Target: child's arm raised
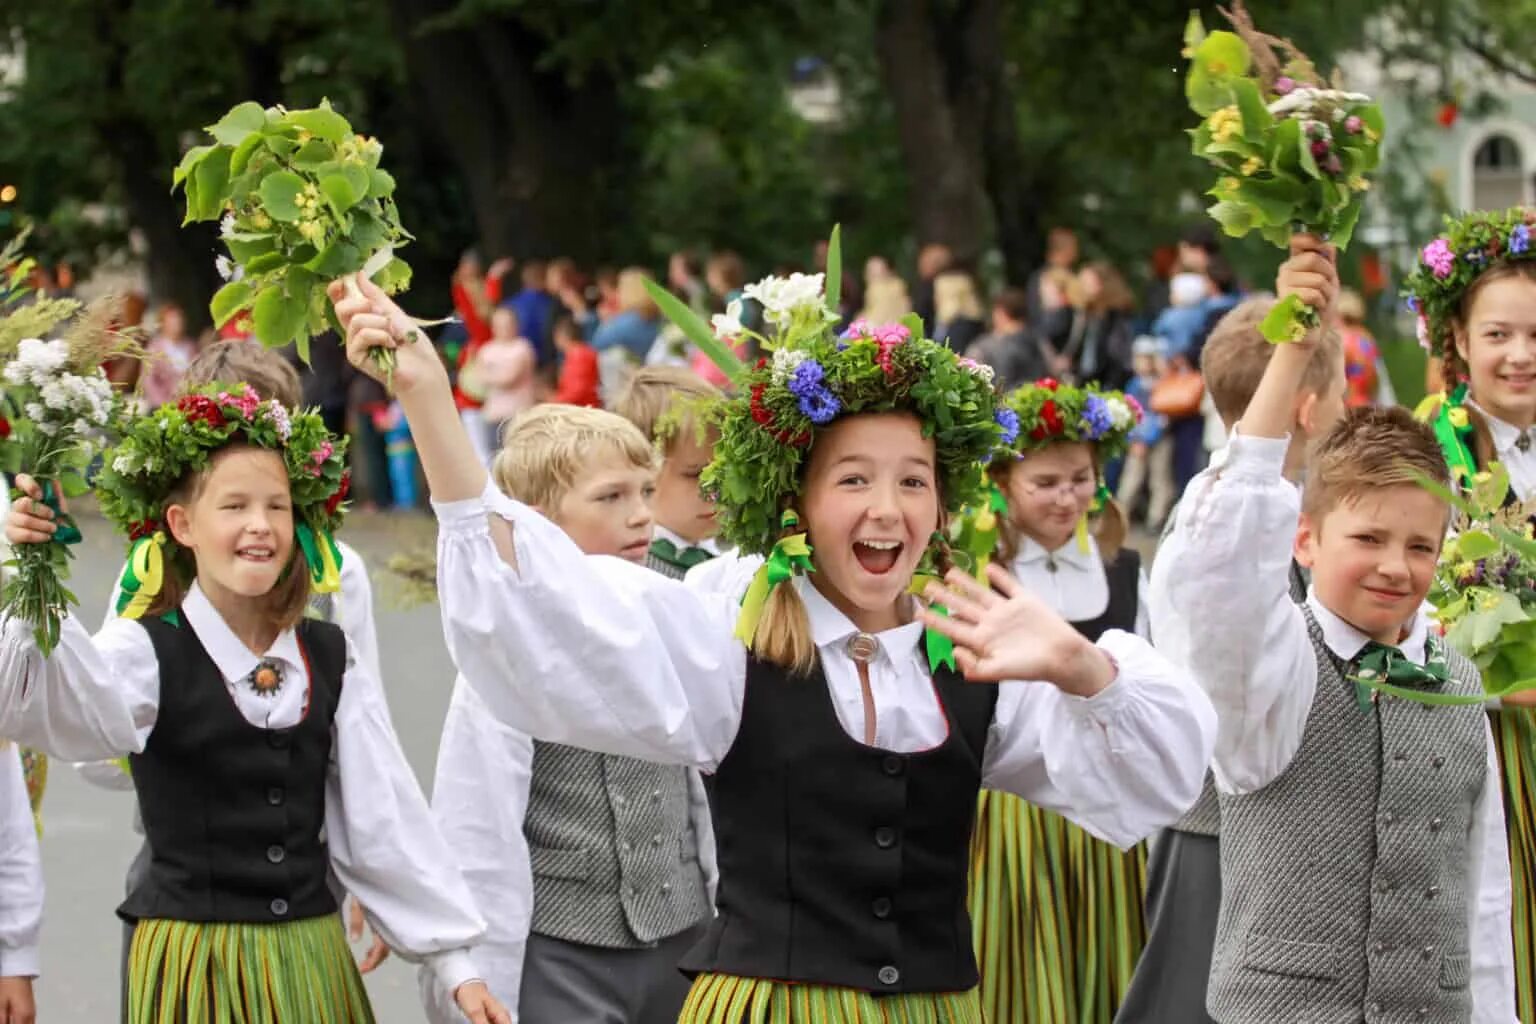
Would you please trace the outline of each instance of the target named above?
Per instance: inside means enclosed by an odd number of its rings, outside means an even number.
[[[1213,767],[1218,787],[1232,793],[1252,792],[1270,783],[1287,767],[1298,749],[1316,685],[1316,664],[1302,613],[1289,594],[1290,567],[1301,505],[1299,490],[1282,475],[1291,432],[1306,398],[1300,391],[1314,340],[1278,346],[1221,465],[1208,468],[1192,481],[1154,564],[1152,591],[1164,596],[1167,614],[1154,617],[1153,636],[1179,654],[1216,706],[1219,724]],[[1277,290],[1282,296],[1295,293],[1326,315],[1338,288],[1331,253],[1318,239],[1297,237],[1292,256],[1281,269]]]
[[[142,750],[156,719],[159,693],[159,668],[149,636],[137,623],[119,620],[108,623],[93,640],[72,613],[62,620],[60,643],[46,659],[37,648],[31,625],[16,618],[5,619],[0,637],[0,735],[68,761],[106,760]],[[13,503],[6,517],[5,537],[13,544],[45,543],[55,531],[54,514],[42,502],[42,488],[29,476],[19,475],[14,483],[24,494]]]

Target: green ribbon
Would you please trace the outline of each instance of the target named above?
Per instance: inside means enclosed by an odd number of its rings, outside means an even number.
[[[650,543],[649,551],[652,556],[668,564],[685,569],[690,569],[716,556],[707,549],[696,546],[690,546],[680,549],[669,539],[657,537]]]
[[[331,593],[339,589],[342,556],[331,533],[327,530],[315,530],[306,522],[300,522],[295,529],[295,536],[308,564],[312,587],[318,593]]]
[[[1453,480],[1469,483],[1476,475],[1478,471],[1468,440],[1473,436],[1474,430],[1463,407],[1468,391],[1468,384],[1464,381],[1454,389],[1441,404],[1431,424],[1433,431],[1447,461]]]
[[[953,650],[954,646],[951,638],[931,628],[925,628],[924,635],[925,648],[931,673],[936,672],[940,665],[947,666],[951,672],[957,671]],[[949,613],[945,606],[936,603],[929,605],[929,609],[940,616],[948,617]]]
[[[53,512],[57,528],[53,538],[54,542],[69,545],[79,543],[82,539],[82,535],[72,515],[64,512],[61,506],[61,495],[52,480],[43,480],[42,484],[43,496],[43,504]]]
[[[767,600],[775,587],[800,573],[815,572],[811,559],[812,549],[804,532],[780,538],[775,544],[763,566],[758,570],[742,600],[742,608],[736,624],[735,635],[750,649]],[[788,529],[799,522],[791,511],[784,514],[784,525]]]
[[[1426,639],[1426,661],[1423,666],[1415,663],[1398,648],[1372,641],[1353,659],[1354,671],[1350,678],[1355,686],[1357,704],[1362,711],[1369,710],[1374,691],[1381,690],[1415,700],[1434,695],[1426,692],[1444,687],[1449,679],[1448,667],[1438,642],[1432,637]],[[1473,698],[1458,697],[1449,703],[1481,703],[1488,698],[1480,696]],[[1428,704],[1441,701],[1423,701]]]
[[[1091,507],[1090,514],[1094,516],[1100,515],[1113,496],[1102,478],[1098,484]]]

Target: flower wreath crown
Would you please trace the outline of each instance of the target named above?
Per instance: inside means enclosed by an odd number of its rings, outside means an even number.
[[[294,510],[296,542],[308,561],[313,590],[325,594],[339,588],[340,555],[332,535],[342,520],[350,479],[345,467],[346,438],[333,438],[316,412],[291,412],[276,399],[262,400],[248,384],[236,393],[214,385],[199,389],[133,420],[119,443],[105,454],[105,466],[96,486],[103,514],[130,537],[132,544],[116,610],[126,618],[141,618],[162,586],[167,563],[186,580],[195,574],[191,558],[169,535],[163,518],[169,495],[188,472],[205,468],[215,452],[236,441],[282,453],[286,465]]]
[[[1536,230],[1536,209],[1516,207],[1501,211],[1483,211],[1468,213],[1459,218],[1446,217],[1444,232],[1422,248],[1418,264],[1407,279],[1403,292],[1408,308],[1416,314],[1418,343],[1433,356],[1441,357],[1452,342],[1452,327],[1467,289],[1491,264],[1536,258],[1533,234]]]

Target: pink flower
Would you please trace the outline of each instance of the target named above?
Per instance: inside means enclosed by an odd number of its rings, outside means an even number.
[[[1144,408],[1137,398],[1128,393],[1123,395],[1124,400],[1126,404],[1131,410],[1137,422],[1140,423],[1145,417],[1145,412]]]
[[[325,440],[312,452],[310,457],[312,465],[311,473],[316,476],[320,475],[323,465],[334,453],[334,447],[329,440]]]
[[[1423,264],[1431,270],[1436,278],[1444,279],[1450,276],[1455,264],[1455,255],[1446,239],[1442,237],[1434,240],[1424,247],[1421,255]]]
[[[883,325],[873,329],[873,337],[883,345],[895,345],[903,343],[910,339],[910,330],[904,325],[896,323]]]
[[[1421,313],[1416,317],[1416,335],[1418,342],[1427,353],[1432,350],[1432,344],[1427,317]]]
[[[1362,119],[1356,115],[1351,115],[1345,120],[1344,125],[1347,132],[1351,134],[1359,134],[1363,131],[1364,123]]]
[[[1295,80],[1288,76],[1281,76],[1274,82],[1274,89],[1277,95],[1284,96],[1294,91],[1296,85]]]

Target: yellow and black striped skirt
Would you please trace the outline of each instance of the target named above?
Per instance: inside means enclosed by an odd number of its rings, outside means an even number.
[[[864,991],[823,985],[791,983],[718,974],[703,974],[696,978],[680,1015],[678,1024],[984,1024],[986,1018],[981,1014],[976,991],[877,996]]]

